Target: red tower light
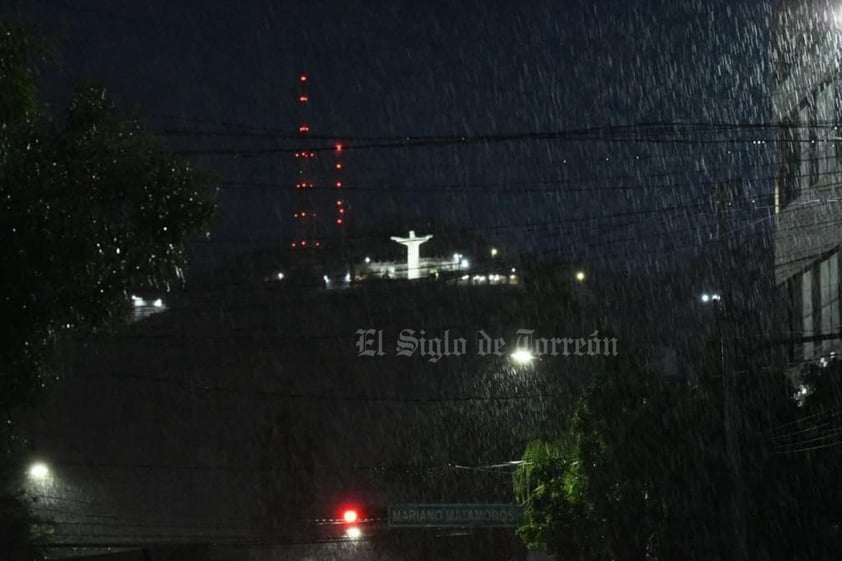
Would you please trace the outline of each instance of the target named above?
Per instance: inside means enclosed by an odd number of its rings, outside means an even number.
[[[302,102],[308,102],[308,96],[304,95],[303,95],[299,97],[299,101]]]
[[[350,524],[356,522],[359,517],[358,513],[356,509],[347,509],[343,512],[342,517],[343,521]]]
[[[336,151],[338,152],[342,151],[343,147],[342,144],[337,144],[336,147]]]
[[[305,125],[301,125],[299,128],[299,132],[303,133],[308,132],[310,131],[309,126]]]
[[[302,83],[303,82],[307,81],[307,76],[305,75],[301,75],[299,79]]]

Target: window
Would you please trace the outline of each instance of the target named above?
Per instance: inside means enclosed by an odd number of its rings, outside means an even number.
[[[803,272],[801,280],[801,323],[802,337],[810,337],[814,336],[813,329],[813,297],[812,292],[813,288],[813,278],[812,269]],[[803,357],[806,361],[812,359],[814,354],[814,342],[804,342],[804,348]]]
[[[840,330],[839,285],[838,266],[838,251],[820,263],[819,271],[821,335],[829,335]],[[823,354],[829,352],[835,345],[833,340],[827,340],[822,342],[821,346]]]

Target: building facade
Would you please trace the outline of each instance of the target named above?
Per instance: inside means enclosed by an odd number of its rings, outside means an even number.
[[[774,26],[775,88],[773,102],[773,116],[779,135],[780,158],[774,199],[776,219],[775,248],[775,280],[786,303],[786,334],[789,341],[787,352],[789,363],[796,364],[827,358],[840,349],[839,339],[834,337],[840,330],[840,266],[839,249],[842,241],[842,87],[840,64],[842,57],[842,3],[825,0],[785,1],[777,3]]]

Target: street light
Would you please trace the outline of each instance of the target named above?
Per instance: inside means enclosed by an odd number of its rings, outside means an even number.
[[[34,480],[41,481],[45,480],[50,474],[50,471],[47,465],[41,462],[36,462],[31,465],[28,471],[29,477]]]
[[[510,355],[512,360],[517,364],[522,365],[526,365],[532,362],[535,358],[532,352],[527,349],[518,349]]]
[[[498,252],[497,248],[491,248],[490,252],[492,258],[497,256]]]
[[[581,271],[577,271],[575,275],[575,279],[579,282],[583,282],[586,278],[586,276],[585,272],[580,270]]]
[[[354,526],[346,530],[346,535],[349,539],[354,540],[358,539],[363,535],[359,527]]]

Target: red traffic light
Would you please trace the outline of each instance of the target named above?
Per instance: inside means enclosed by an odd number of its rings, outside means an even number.
[[[353,523],[357,521],[359,516],[357,511],[353,509],[347,509],[343,512],[342,517],[343,521],[347,523]]]

